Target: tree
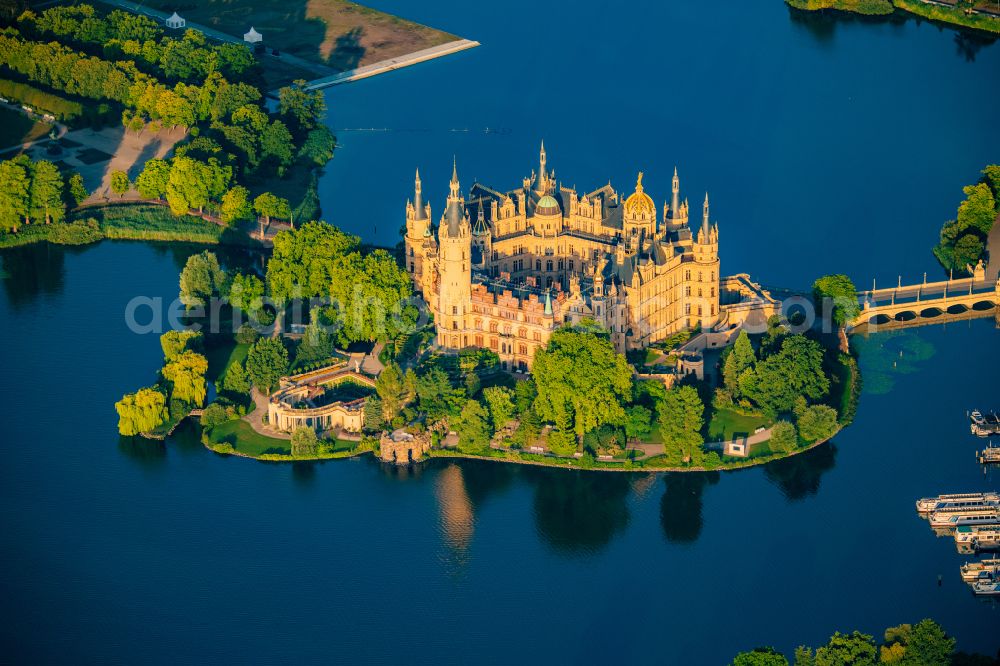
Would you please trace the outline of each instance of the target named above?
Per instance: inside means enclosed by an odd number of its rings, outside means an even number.
[[[798,418],[798,428],[804,441],[813,442],[828,438],[835,433],[837,426],[837,411],[833,408],[822,404],[809,406]]]
[[[257,341],[249,350],[246,362],[246,371],[254,387],[264,394],[269,394],[277,383],[279,378],[287,372],[288,366],[288,353],[281,341],[275,338],[264,338]]]
[[[412,398],[416,387],[412,385],[412,378],[408,381],[399,366],[390,362],[377,377],[375,389],[381,402],[384,421],[391,421]]]
[[[364,409],[364,430],[371,432],[379,432],[385,427],[385,421],[383,416],[381,400],[376,395],[371,395],[366,398]]]
[[[205,375],[208,369],[207,360],[203,355],[190,351],[184,351],[171,361],[166,363],[162,371],[163,377],[171,383],[171,400],[179,400],[197,407],[203,404],[206,394]]]
[[[465,404],[454,426],[459,436],[458,449],[467,453],[482,453],[488,448],[490,439],[489,415],[479,401],[468,399]]]
[[[308,222],[298,229],[282,231],[275,235],[272,255],[268,262],[266,281],[269,292],[274,299],[281,302],[294,298],[322,297],[331,295],[335,274],[339,270],[338,262],[345,255],[357,249],[360,243],[358,237],[346,234],[339,229],[324,222]]]
[[[435,421],[449,414],[456,415],[465,403],[465,389],[453,387],[446,373],[439,368],[435,367],[416,378],[416,391],[419,401],[420,408],[426,413],[429,421]]]
[[[221,201],[220,214],[221,219],[228,225],[247,219],[251,215],[252,209],[248,199],[249,195],[249,191],[244,187],[240,186],[235,186],[227,191],[223,196]]]
[[[77,173],[73,173],[68,181],[69,187],[69,193],[76,206],[80,206],[89,197],[89,193],[86,188],[81,174]]]
[[[121,435],[130,436],[152,431],[168,419],[165,394],[153,388],[149,387],[140,389],[134,393],[125,395],[115,405],[119,418],[118,428]]]
[[[744,328],[738,335],[732,348],[726,356],[723,368],[724,385],[734,396],[738,391],[738,380],[744,372],[753,368],[757,360],[747,332]]]
[[[957,221],[962,228],[972,228],[977,230],[985,236],[989,233],[997,216],[995,199],[989,185],[982,183],[976,185],[966,186],[963,190],[967,198],[959,205],[957,217]]]
[[[815,666],[815,660],[813,652],[811,648],[804,646],[800,646],[795,649],[794,656],[794,666]]]
[[[947,636],[942,627],[932,620],[924,619],[915,625],[905,624],[889,628],[885,632],[886,645],[880,649],[882,663],[894,663],[903,666],[947,666],[952,663],[952,657],[955,647],[955,639]]]
[[[736,656],[732,662],[732,666],[788,666],[788,662],[785,657],[770,647],[760,647],[748,652],[741,653]]]
[[[546,348],[536,351],[533,374],[538,394],[534,406],[541,418],[566,426],[580,438],[588,431],[605,423],[621,423],[625,417],[623,401],[631,396],[631,370],[625,358],[617,353],[605,335],[563,327],[553,333]]]
[[[221,296],[224,288],[225,274],[221,268],[214,253],[206,251],[189,257],[180,275],[180,299],[188,308],[196,306],[204,306],[210,298]]]
[[[127,174],[123,171],[116,171],[111,172],[110,186],[112,191],[122,197],[130,189],[131,185]]]
[[[46,224],[53,222],[61,222],[65,216],[65,206],[63,196],[64,182],[59,170],[52,162],[41,160],[31,164],[30,203],[30,216],[37,218],[44,218]]]
[[[798,439],[795,426],[790,422],[783,420],[779,420],[772,426],[769,444],[771,451],[777,453],[787,453],[793,451],[798,446]]]
[[[874,666],[877,662],[877,651],[871,636],[856,631],[848,636],[837,631],[826,645],[817,649],[814,662],[815,666]]]
[[[299,151],[299,156],[310,163],[321,167],[325,165],[333,156],[336,145],[336,140],[330,130],[324,126],[319,126],[309,131],[309,132]]]
[[[825,301],[832,305],[832,319],[838,328],[843,328],[849,322],[855,319],[860,313],[856,287],[847,275],[839,274],[822,276],[813,283],[813,296],[815,304],[826,313]]]
[[[14,160],[0,161],[0,228],[16,232],[22,221],[26,219],[29,213],[29,178],[28,171],[22,163]]]
[[[693,386],[677,386],[667,391],[659,409],[658,419],[665,452],[669,454],[680,452],[683,457],[693,460],[703,441],[701,430],[703,423],[704,404]]]
[[[171,165],[163,159],[153,158],[146,162],[142,171],[136,179],[135,188],[144,199],[162,199],[166,193],[171,171]]]
[[[160,339],[161,347],[163,351],[165,361],[168,362],[175,360],[183,353],[190,350],[195,350],[199,347],[203,337],[201,332],[189,330],[171,330],[161,335]]]
[[[254,199],[253,206],[258,215],[264,217],[266,225],[270,226],[271,217],[282,218],[290,218],[290,209],[287,199],[280,198],[269,192],[265,192]],[[264,229],[263,223],[260,230],[261,237],[263,237]]]
[[[264,284],[256,275],[236,273],[233,278],[229,289],[228,300],[231,306],[246,312],[256,312],[263,306]]]
[[[739,388],[741,393],[767,412],[774,414],[791,410],[797,397],[802,396],[815,400],[823,398],[829,392],[829,381],[822,368],[823,352],[819,343],[802,335],[794,335],[783,338],[780,351],[759,361],[753,373],[744,373],[739,379]]]
[[[312,428],[306,427],[297,427],[294,431],[291,437],[291,452],[293,457],[302,457],[315,456],[318,450],[318,439],[316,433]]]
[[[642,405],[633,405],[626,409],[625,431],[627,439],[644,439],[652,432],[652,425],[651,421],[652,415],[651,411]]]
[[[537,394],[537,388],[533,379],[531,377],[516,382],[514,389],[514,393],[515,413],[520,415],[532,410]]]
[[[217,402],[213,402],[205,408],[200,419],[200,422],[203,428],[209,429],[226,422],[232,420],[228,411],[223,405]]]
[[[504,427],[513,416],[515,411],[515,407],[513,398],[514,394],[512,390],[504,387],[496,386],[484,388],[482,392],[488,408],[494,431],[499,430]]]
[[[994,197],[995,202],[1000,214],[1000,165],[988,165],[982,171],[983,176],[982,181],[986,183],[990,188]]]
[[[334,304],[327,312],[328,319],[339,322],[338,337],[344,345],[359,341],[391,340],[401,334],[412,331],[417,315],[415,308],[407,303],[412,295],[412,281],[393,256],[380,249],[363,256],[358,252],[351,252],[332,263],[332,283],[329,294]]]
[[[249,394],[251,387],[251,383],[242,363],[234,362],[227,369],[222,381],[222,388],[226,391],[242,395]]]
[[[200,214],[209,202],[214,182],[216,178],[212,169],[209,165],[187,156],[178,156],[173,159],[165,190],[165,197],[172,211],[176,215],[186,214],[193,208],[197,208]]]
[[[325,115],[326,109],[325,99],[322,92],[318,90],[310,91],[306,89],[306,80],[296,80],[289,86],[284,87],[279,90],[279,112],[282,116],[289,117],[299,130],[308,130],[317,126]]]

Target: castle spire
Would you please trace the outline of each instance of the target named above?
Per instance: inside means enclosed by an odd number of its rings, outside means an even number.
[[[680,217],[679,179],[678,176],[677,167],[675,166],[672,182],[671,216],[675,220]]]
[[[447,202],[447,206],[444,217],[448,230],[449,235],[458,236],[460,227],[465,217],[464,204],[460,194],[460,185],[457,173],[457,159],[453,159],[453,172],[450,184],[450,190]]]
[[[707,227],[710,226],[709,201],[709,196],[706,190],[705,198],[703,206],[703,226]]]
[[[422,199],[422,185],[418,170],[417,168],[415,178],[414,211],[414,219],[419,220],[425,219],[425,210]]]
[[[546,169],[546,160],[547,162],[546,152],[544,146],[544,141],[542,139],[539,156],[539,168],[536,183],[536,190],[542,194],[546,189],[546,180],[547,176]]]
[[[545,303],[544,312],[545,316],[551,316],[553,313],[551,299],[551,291],[546,291]]]

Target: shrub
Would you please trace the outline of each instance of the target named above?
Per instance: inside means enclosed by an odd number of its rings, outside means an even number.
[[[217,402],[212,402],[204,411],[201,417],[201,425],[206,428],[211,428],[234,419],[235,411],[231,412],[221,404]]]
[[[236,331],[235,339],[237,343],[250,345],[254,343],[258,340],[259,336],[258,332],[253,327],[245,323]]]
[[[81,220],[66,224],[56,224],[52,226],[47,239],[53,243],[65,245],[82,245],[96,242],[104,238],[103,234],[97,221],[91,217],[86,220]]]
[[[813,442],[826,439],[833,435],[837,427],[837,411],[826,405],[814,405],[805,409],[798,418],[799,431],[803,439],[808,442]]]
[[[797,447],[798,438],[795,426],[791,422],[780,420],[773,425],[771,430],[770,447],[773,452],[778,453],[785,453],[790,452]]]

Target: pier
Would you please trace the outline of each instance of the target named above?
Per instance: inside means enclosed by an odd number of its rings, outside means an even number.
[[[306,90],[318,90],[370,77],[476,47],[481,45],[478,41],[462,39],[407,54],[350,70],[311,80],[306,85]],[[268,96],[277,99],[278,91],[267,92]]]

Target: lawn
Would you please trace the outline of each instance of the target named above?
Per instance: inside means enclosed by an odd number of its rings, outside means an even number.
[[[234,363],[242,363],[246,358],[250,345],[229,343],[210,345],[206,350],[206,357],[208,361],[208,371],[207,376],[213,381],[218,382],[224,375],[227,369]]]
[[[0,106],[0,148],[14,147],[43,137],[53,128],[47,123],[34,120],[19,112],[4,106]]]
[[[208,438],[214,443],[230,443],[237,452],[253,456],[269,453],[285,454],[287,455],[291,453],[290,441],[268,437],[258,433],[245,421],[240,419],[221,424],[208,431]]]
[[[768,425],[768,420],[762,416],[747,416],[728,409],[720,409],[713,414],[710,420],[708,428],[708,441],[727,441],[738,435],[748,435],[753,433],[756,428]]]

